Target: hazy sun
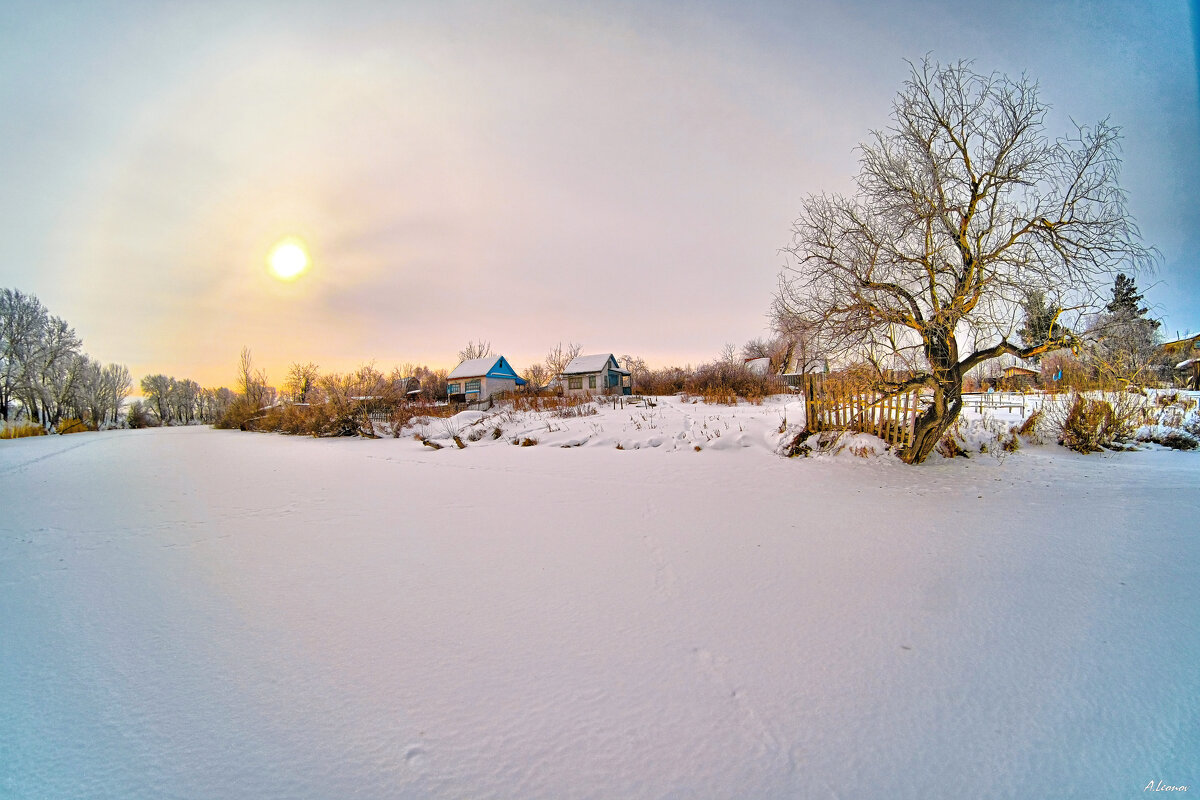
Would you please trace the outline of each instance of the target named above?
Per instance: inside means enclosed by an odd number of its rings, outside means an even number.
[[[310,264],[309,256],[302,241],[294,238],[286,238],[277,243],[272,249],[268,257],[269,268],[273,276],[284,281],[291,281],[303,274]]]

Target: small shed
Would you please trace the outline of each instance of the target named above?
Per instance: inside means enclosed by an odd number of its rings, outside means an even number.
[[[461,363],[447,376],[447,398],[470,403],[483,401],[500,392],[512,391],[526,383],[515,371],[503,356],[488,356],[483,358],[471,359]]]
[[[414,377],[396,379],[393,383],[393,387],[396,393],[403,399],[413,399],[420,395],[421,389],[421,384],[419,379]]]
[[[1040,376],[1038,371],[1021,366],[1014,365],[1003,368],[1002,373],[1002,380],[1005,388],[1016,390],[1035,387]]]
[[[632,394],[631,373],[621,367],[612,353],[606,354],[582,355],[571,360],[559,377],[559,384],[565,394],[617,394],[628,395]]]

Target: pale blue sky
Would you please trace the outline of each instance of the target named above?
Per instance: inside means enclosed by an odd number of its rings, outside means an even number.
[[[0,1],[0,285],[32,292],[75,325],[93,356],[129,364],[136,375],[152,371],[228,384],[243,343],[277,376],[290,360],[312,360],[329,369],[417,360],[448,367],[466,340],[486,338],[520,370],[562,339],[583,342],[586,351],[636,353],[657,364],[711,360],[723,344],[760,336],[792,221],[807,193],[850,191],[857,143],[887,123],[890,103],[908,73],[905,58],[974,59],[978,70],[1028,74],[1040,81],[1053,135],[1107,116],[1125,131],[1123,184],[1146,240],[1164,253],[1158,275],[1138,279],[1168,331],[1199,328],[1200,144],[1194,10],[1185,2],[801,3],[253,3],[16,3]],[[286,287],[267,277],[263,261],[273,241],[301,235],[313,250],[314,269]]]

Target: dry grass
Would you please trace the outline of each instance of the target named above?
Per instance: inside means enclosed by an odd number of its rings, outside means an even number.
[[[594,397],[588,395],[568,394],[560,396],[555,394],[544,393],[536,394],[524,394],[518,393],[511,398],[512,411],[551,412],[556,416],[566,417],[575,416],[584,416],[596,413],[594,402]],[[577,412],[573,410],[590,408],[590,411]]]
[[[95,430],[93,427],[83,422],[77,418],[71,418],[60,421],[56,427],[57,434],[67,434],[87,432]]]
[[[1044,417],[1043,411],[1040,408],[1035,410],[1015,429],[1017,434],[1024,436],[1034,436]]]
[[[47,431],[39,424],[27,422],[0,424],[0,440],[22,438],[47,435]]]
[[[562,408],[551,412],[551,416],[564,419],[571,418],[575,418],[598,415],[598,408],[593,404],[588,404]]]

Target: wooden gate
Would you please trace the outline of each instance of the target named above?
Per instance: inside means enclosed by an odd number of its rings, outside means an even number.
[[[826,430],[850,430],[876,435],[898,449],[907,448],[913,441],[916,416],[924,408],[918,389],[888,394],[869,388],[856,388],[843,384],[831,384],[821,375],[804,375],[806,427],[811,433]]]

